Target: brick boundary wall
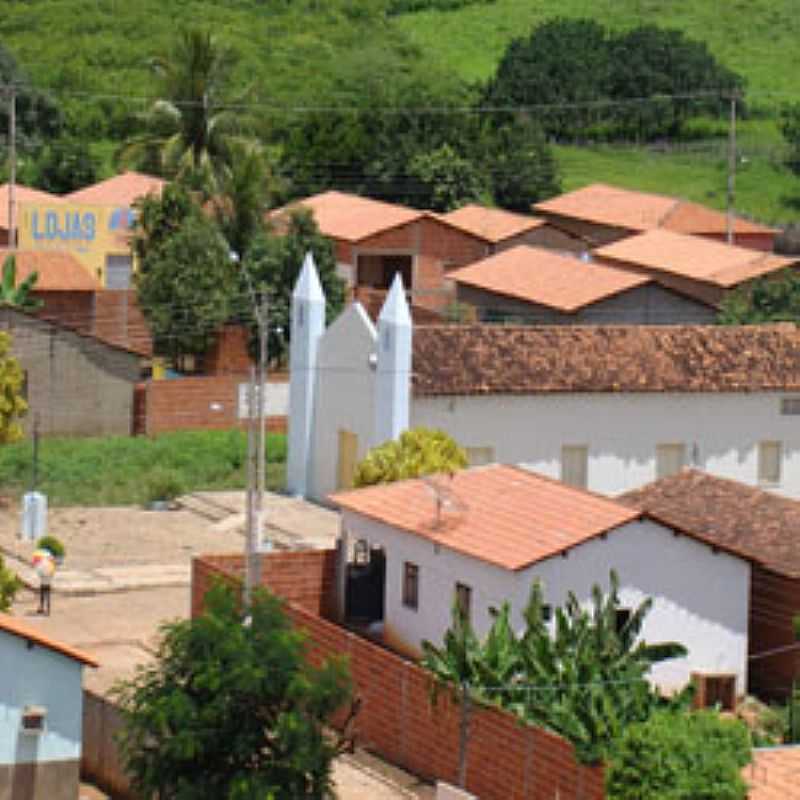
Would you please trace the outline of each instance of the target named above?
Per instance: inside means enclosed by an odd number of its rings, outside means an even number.
[[[334,609],[335,585],[335,550],[305,552],[271,553],[262,557],[262,584],[286,600],[286,611],[296,626],[307,632],[309,660],[315,664],[333,656],[347,656],[360,708],[356,721],[356,743],[393,763],[427,779],[456,783],[459,734],[459,710],[442,694],[432,707],[430,676],[420,666],[323,618]],[[499,709],[485,707],[472,711],[468,749],[466,789],[484,800],[602,800],[604,796],[604,769],[578,764],[571,743],[543,728],[522,724],[514,716]],[[192,560],[192,615],[201,613],[204,595],[214,577],[233,585],[240,585],[243,566],[242,556],[203,556]]]
[[[194,376],[175,379],[151,380],[137,384],[135,391],[135,407],[137,411],[133,422],[135,434],[155,435],[162,433],[183,430],[222,430],[238,428],[244,429],[246,421],[238,419],[238,386],[246,379],[235,375],[218,376]],[[267,417],[267,431],[285,433],[287,429],[287,420],[285,416]]]

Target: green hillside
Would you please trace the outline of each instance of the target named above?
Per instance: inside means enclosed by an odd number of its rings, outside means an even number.
[[[786,100],[800,100],[800,18],[795,0],[499,0],[448,11],[426,11],[386,17],[387,0],[136,0],[0,0],[0,40],[17,58],[38,86],[49,89],[66,111],[71,126],[91,142],[109,172],[116,139],[126,136],[129,113],[144,104],[151,86],[147,58],[167,47],[179,27],[188,24],[208,26],[240,53],[235,82],[250,103],[258,108],[262,135],[279,143],[281,135],[308,108],[347,106],[356,97],[368,105],[377,85],[383,92],[411,74],[446,98],[453,77],[474,84],[490,76],[510,39],[528,34],[535,25],[554,16],[591,17],[613,28],[628,28],[644,22],[678,28],[706,43],[722,63],[746,76],[751,117],[740,124],[740,174],[737,180],[737,208],[764,221],[787,221],[799,215],[800,181],[782,168],[782,140],[777,129],[778,110]],[[725,204],[726,167],[724,125],[714,124],[693,142],[637,148],[555,148],[565,189],[596,180],[684,195],[720,208]]]

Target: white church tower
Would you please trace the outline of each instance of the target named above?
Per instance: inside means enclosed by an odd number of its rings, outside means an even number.
[[[301,272],[292,295],[291,322],[289,408],[287,487],[290,494],[306,497],[312,457],[312,430],[314,422],[314,394],[316,383],[317,358],[320,339],[325,329],[325,299],[312,254],[308,252],[305,258]]]
[[[398,271],[395,276],[390,290],[379,315],[377,329],[378,336],[375,393],[375,411],[374,446],[397,437],[409,426],[412,345],[412,321],[404,290],[402,279]]]

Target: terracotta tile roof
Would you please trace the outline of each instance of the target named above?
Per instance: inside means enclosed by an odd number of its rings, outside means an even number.
[[[643,511],[669,525],[694,534],[723,548],[735,551],[770,570],[789,577],[800,577],[800,550],[796,538],[800,525],[800,503],[738,482],[713,476],[695,469],[684,469],[679,473],[620,496],[620,502]]]
[[[62,197],[48,193],[44,191],[23,186],[15,183],[14,196],[16,207],[16,218],[18,222],[20,218],[20,211],[19,206],[26,203],[39,204],[51,204],[64,202]],[[9,196],[9,184],[5,183],[0,186],[0,227],[7,230],[9,226],[8,212]]]
[[[16,258],[17,285],[33,272],[38,272],[38,278],[34,288],[35,291],[95,291],[100,289],[100,284],[81,263],[75,256],[68,252],[56,251],[18,251],[14,254]],[[0,251],[0,261],[4,260],[10,251]]]
[[[166,183],[163,179],[132,171],[128,171],[66,195],[66,199],[74,203],[119,206],[130,206],[137,199],[151,193],[159,196]]]
[[[75,648],[52,639],[33,627],[8,614],[0,613],[0,630],[14,635],[57,652],[91,667],[98,667],[99,663],[91,656]]]
[[[748,800],[790,800],[800,794],[800,746],[793,745],[766,749],[754,749],[752,763],[742,769],[742,776],[749,787]]]
[[[631,190],[600,183],[595,183],[537,204],[533,207],[541,213],[548,213],[598,224],[635,231],[643,231],[655,228],[664,228],[677,232],[697,234],[724,234],[727,229],[727,218],[725,214],[698,204],[668,196]],[[775,234],[774,229],[737,217],[735,221],[734,232],[738,234]]]
[[[451,225],[478,237],[488,242],[496,243],[545,225],[545,221],[532,216],[519,214],[500,209],[487,207],[475,204],[470,204],[438,217]]]
[[[325,236],[351,242],[356,242],[380,232],[403,225],[423,217],[425,213],[405,207],[351,194],[334,191],[328,191],[301,200],[270,212],[267,217],[279,226],[282,218],[299,206],[311,210],[321,231]]]
[[[413,340],[413,383],[415,395],[529,394],[571,392],[736,392],[800,390],[800,332],[793,324],[759,326],[542,326],[464,325],[422,326],[415,329]]]
[[[650,230],[596,249],[593,254],[599,257],[654,272],[666,273],[714,284],[723,288],[730,288],[748,280],[777,271],[798,263],[798,257],[785,257],[693,236],[662,230]]]
[[[586,263],[576,257],[559,254],[551,250],[524,245],[519,245],[449,273],[448,278],[458,283],[570,313],[603,299],[648,283],[650,278],[641,274],[598,263]]]
[[[444,510],[438,523],[433,493],[423,480],[415,479],[335,494],[330,499],[340,507],[441,544],[472,557],[511,570],[519,570],[539,561],[552,557],[641,516],[639,512],[601,496],[580,490],[516,467],[500,465],[491,465],[457,472],[451,479],[440,475],[435,479],[458,504],[459,508]]]

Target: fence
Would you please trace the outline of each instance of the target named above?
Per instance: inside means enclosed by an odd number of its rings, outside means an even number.
[[[287,601],[286,610],[293,622],[307,633],[309,658],[314,664],[332,656],[347,656],[360,708],[356,721],[356,740],[361,746],[422,777],[456,783],[459,742],[459,712],[443,695],[434,706],[431,702],[431,681],[428,673],[414,663],[323,618],[333,611],[335,599],[335,550],[307,552],[272,553],[262,558],[262,583]],[[482,707],[471,713],[467,758],[466,789],[484,800],[600,800],[604,797],[603,768],[579,765],[571,743],[541,728],[520,723],[514,716],[499,709]],[[192,614],[201,612],[204,595],[214,577],[238,586],[244,565],[241,556],[214,556],[194,559],[192,582]]]

